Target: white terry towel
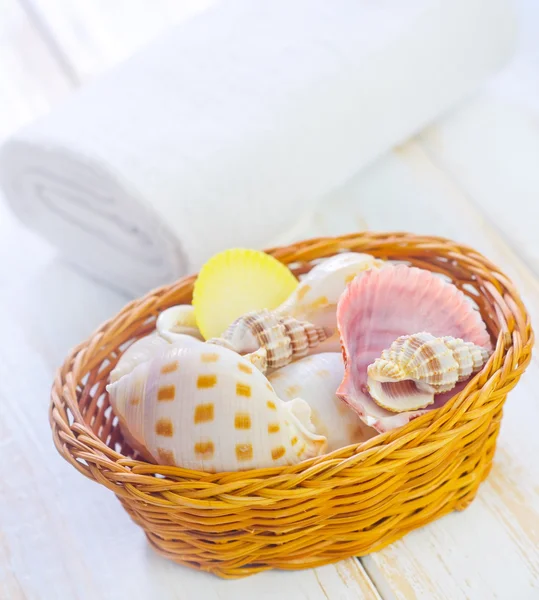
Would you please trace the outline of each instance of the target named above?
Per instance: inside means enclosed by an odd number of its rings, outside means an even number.
[[[92,274],[135,295],[194,270],[215,251],[233,246],[263,247],[298,221],[322,196],[341,185],[381,153],[410,136],[472,90],[508,57],[513,43],[514,22],[506,0],[277,0],[268,1],[228,0],[178,27],[105,76],[72,96],[67,103],[14,136],[3,148],[0,160],[0,175],[8,202],[22,221],[56,244],[64,257]]]

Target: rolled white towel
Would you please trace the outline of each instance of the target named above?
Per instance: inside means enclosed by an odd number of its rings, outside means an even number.
[[[273,0],[269,2],[229,0],[177,27],[106,76],[81,90],[46,117],[16,134],[3,148],[0,160],[0,175],[8,201],[22,221],[56,244],[66,259],[134,295],[194,270],[215,251],[232,246],[263,247],[295,223],[321,198],[383,152],[413,134],[469,92],[504,61],[512,47],[514,24],[507,0],[331,0]]]

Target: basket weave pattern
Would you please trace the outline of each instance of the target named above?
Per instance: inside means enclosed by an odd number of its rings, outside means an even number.
[[[533,335],[528,315],[511,281],[477,251],[442,238],[420,237],[404,233],[364,233],[335,238],[315,239],[268,251],[299,274],[309,270],[312,261],[345,250],[367,252],[381,258],[399,260],[446,275],[478,304],[496,347],[491,359],[466,387],[439,410],[429,412],[396,430],[290,467],[278,467],[231,473],[213,474],[151,464],[138,459],[122,437],[105,389],[109,374],[127,345],[153,329],[157,313],[171,305],[190,302],[194,276],[154,291],[130,304],[72,351],[58,371],[52,389],[50,419],[55,445],[62,456],[83,474],[111,489],[157,550],[174,561],[228,578],[240,577],[271,568],[290,569],[312,567],[378,550],[409,532],[455,509],[462,510],[471,502],[490,469],[506,394],[515,386],[531,358]]]

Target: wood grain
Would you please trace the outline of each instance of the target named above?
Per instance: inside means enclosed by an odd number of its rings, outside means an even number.
[[[64,56],[68,57],[69,62],[80,81],[87,81],[98,75],[104,70],[125,59],[167,28],[186,19],[210,6],[215,0],[22,0],[41,23],[44,30],[49,31]]]
[[[534,423],[538,423],[537,357],[508,400],[493,471],[469,510],[449,516],[362,560],[380,595],[376,591],[362,567],[352,560],[336,565],[299,573],[267,573],[236,582],[225,582],[176,566],[155,556],[109,491],[83,479],[59,458],[51,444],[46,412],[52,372],[68,349],[124,304],[124,298],[56,261],[54,250],[20,226],[0,207],[0,437],[0,598],[165,598],[271,598],[277,590],[285,598],[512,599],[525,600],[539,597],[539,480],[538,445]],[[479,97],[380,161],[347,186],[324,199],[319,209],[284,235],[279,242],[311,235],[335,234],[364,228],[397,229],[448,236],[473,245],[499,264],[517,281],[536,323],[539,310],[537,215],[539,138],[536,15],[535,3],[520,1],[525,10],[523,46],[525,53]],[[86,81],[121,60],[177,19],[201,8],[205,0],[177,2],[173,0],[36,0],[28,1],[4,0],[0,5],[0,138],[42,113],[69,93],[75,81]]]
[[[278,586],[283,598],[322,598],[380,599],[359,561],[351,559],[336,565],[297,573],[265,574],[240,582],[226,582],[185,569],[159,558],[150,550],[140,530],[134,526],[112,494],[82,478],[60,459],[52,445],[47,418],[48,394],[54,370],[69,349],[125,303],[126,299],[55,259],[54,249],[18,224],[0,200],[0,326],[5,326],[0,344],[0,453],[10,460],[0,460],[0,598],[20,599],[137,598],[224,598],[271,597]],[[123,58],[172,22],[201,7],[202,2],[128,2],[94,3],[48,2],[44,5],[6,0],[0,6],[0,97],[0,138],[41,114],[68,93],[77,79],[84,80]],[[59,55],[63,55],[77,74],[72,76]]]
[[[14,0],[3,0],[0,4],[0,139],[48,110],[52,104],[62,99],[71,90],[71,82],[51,54],[48,46],[34,26],[21,6]]]
[[[0,290],[0,324],[3,334],[0,343],[0,435],[1,455],[10,459],[0,461],[0,598],[55,599],[64,600],[106,598],[213,599],[272,598],[277,588],[281,598],[342,598],[375,600],[379,597],[359,562],[353,559],[317,569],[290,573],[266,573],[236,582],[229,582],[181,567],[159,557],[150,549],[140,529],[133,524],[110,491],[87,480],[61,459],[52,444],[47,415],[49,391],[54,369],[71,346],[87,334],[105,317],[119,309],[126,299],[81,276],[62,264],[54,262],[21,280],[17,275],[17,259],[12,262],[12,282]],[[8,249],[0,243],[0,254]],[[65,292],[59,297],[58,286]]]
[[[529,107],[516,106],[491,94],[483,94],[450,118],[426,130],[421,136],[421,142],[431,161],[439,166],[465,191],[471,201],[484,215],[491,226],[501,234],[533,270],[539,275],[539,245],[537,241],[537,227],[539,223],[539,202],[536,195],[539,185],[539,169],[534,167],[539,164],[539,75],[536,93],[537,105],[535,110]],[[518,159],[514,154],[518,147]]]
[[[493,472],[481,489],[477,499],[467,511],[450,515],[423,529],[412,533],[389,548],[363,559],[363,563],[384,598],[426,598],[454,600],[462,598],[510,598],[529,599],[539,597],[539,550],[537,535],[539,528],[539,468],[535,459],[539,452],[539,440],[534,431],[539,418],[539,395],[535,383],[539,375],[539,364],[535,358],[520,383],[510,395],[507,403]],[[440,164],[434,163],[419,141],[411,141],[380,161],[346,188],[328,198],[313,219],[316,233],[341,233],[359,227],[376,230],[399,229],[447,236],[476,247],[500,266],[517,282],[535,323],[539,318],[539,282],[525,263],[490,224],[490,217],[479,212],[473,200],[474,196]],[[469,169],[473,171],[474,163],[470,155]]]

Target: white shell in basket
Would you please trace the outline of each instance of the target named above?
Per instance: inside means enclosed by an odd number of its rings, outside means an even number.
[[[367,387],[367,367],[400,336],[426,331],[437,337],[453,336],[490,350],[490,338],[479,312],[457,287],[428,271],[404,265],[388,265],[381,269],[372,269],[361,274],[350,284],[339,300],[337,318],[346,366],[344,379],[336,394],[353,407],[367,424],[382,432],[403,425],[426,410],[441,406],[459,387],[448,393],[437,395],[433,404],[424,410],[393,413],[379,406],[369,395]]]
[[[481,369],[488,359],[490,353],[483,347],[452,337],[436,337],[426,332],[405,336],[401,336],[370,365],[367,370],[368,376],[367,385],[370,395],[378,405],[392,412],[402,412],[408,410],[415,410],[426,407],[434,402],[434,395],[452,390],[458,383],[467,379],[474,373]]]
[[[155,332],[154,333],[141,338],[130,345],[120,358],[114,369],[110,372],[110,378],[111,382],[115,382],[123,376],[129,373],[139,364],[148,360],[158,352],[170,344]]]
[[[343,401],[337,397],[335,393],[344,376],[344,365],[341,353],[322,353],[303,358],[271,373],[268,378],[278,396],[283,400],[292,400],[299,397],[307,402],[311,409],[311,418],[317,432],[327,437],[328,443],[328,452],[353,444],[359,443],[378,434],[375,430],[366,426],[355,412]]]
[[[308,274],[304,276],[297,287],[287,300],[275,311],[280,314],[287,314],[334,331],[336,327],[336,307],[340,296],[348,285],[358,274],[374,267],[379,268],[387,263],[368,254],[351,252],[344,252],[325,259],[314,267]]]
[[[178,335],[189,335],[203,341],[203,338],[196,323],[195,313],[192,305],[176,305],[162,311],[159,315],[156,322],[156,329],[159,334],[169,342],[174,342]]]
[[[310,407],[302,400],[286,403],[280,400],[264,375],[247,360],[231,350],[215,345],[196,343],[186,347],[173,343],[107,387],[113,408],[130,439],[146,450],[156,462],[211,472],[231,471],[294,464],[324,452],[327,444],[324,436],[317,434],[310,420]]]

